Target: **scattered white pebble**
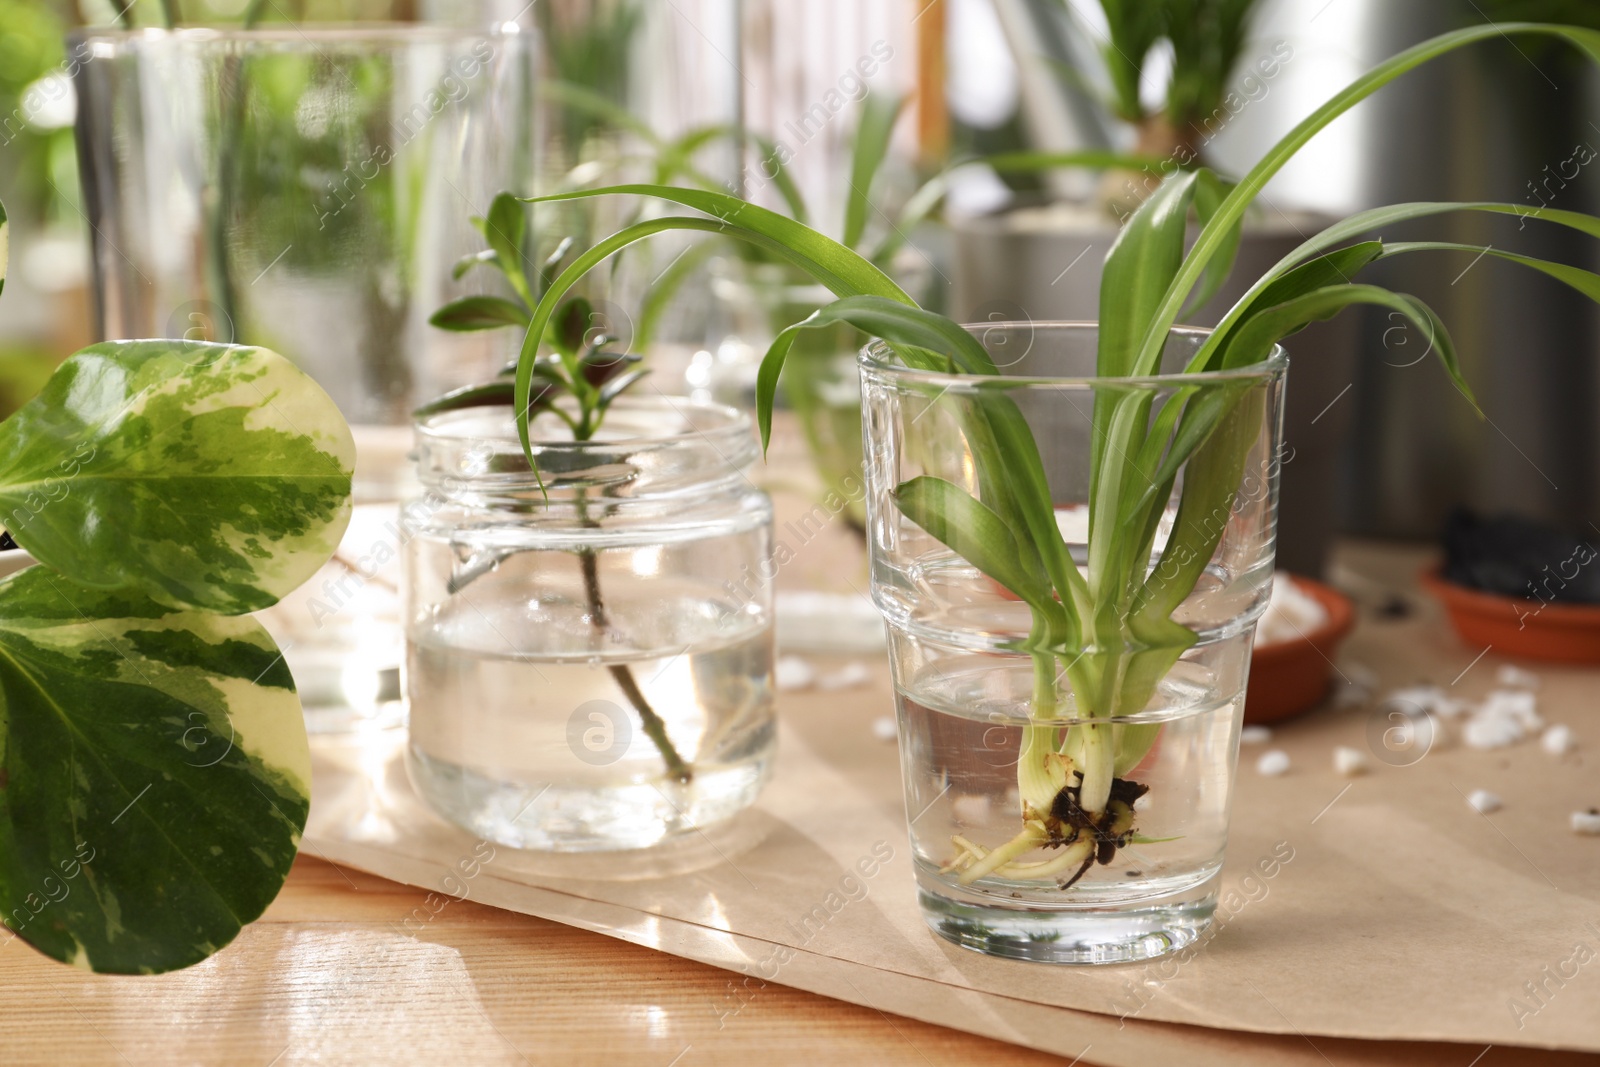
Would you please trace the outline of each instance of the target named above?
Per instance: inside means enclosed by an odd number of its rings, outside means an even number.
[[[970,825],[982,824],[990,817],[990,798],[985,794],[964,794],[956,797],[952,804],[952,813],[957,821]]]
[[[872,675],[870,668],[864,662],[854,661],[836,671],[821,676],[816,679],[817,689],[828,691],[861,687],[871,681]]]
[[[1371,767],[1367,754],[1358,749],[1346,746],[1337,746],[1333,751],[1333,764],[1337,773],[1347,777],[1354,777],[1364,773]]]
[[[1574,746],[1574,740],[1571,728],[1563,724],[1555,724],[1547,728],[1542,736],[1540,743],[1543,750],[1550,755],[1559,756],[1570,752]]]
[[[895,719],[889,716],[881,716],[874,719],[872,726],[873,736],[880,741],[889,742],[895,741],[897,737],[897,727]]]
[[[1258,760],[1256,766],[1257,772],[1264,776],[1280,776],[1288,772],[1291,763],[1289,755],[1281,750],[1272,750],[1263,754]]]
[[[1253,642],[1255,647],[1286,642],[1304,638],[1327,623],[1328,613],[1321,603],[1306,592],[1285,573],[1275,574],[1267,607],[1257,624]]]
[[[1488,814],[1500,810],[1503,806],[1503,802],[1499,796],[1486,790],[1480,789],[1473,791],[1467,798],[1468,804],[1481,814]]]
[[[1407,712],[1420,711],[1437,715],[1442,718],[1455,718],[1465,709],[1465,704],[1448,696],[1440,687],[1433,685],[1418,685],[1392,691],[1385,697],[1384,706]]]
[[[1540,686],[1540,677],[1534,673],[1515,666],[1507,664],[1500,667],[1497,672],[1496,677],[1497,683],[1503,686],[1531,690],[1537,690]]]
[[[816,681],[816,672],[806,660],[792,656],[779,657],[774,667],[775,684],[779,691],[796,691],[810,688]]]
[[[1512,718],[1501,716],[1477,716],[1468,721],[1462,732],[1463,741],[1470,748],[1481,750],[1491,750],[1508,747],[1523,739],[1524,731],[1520,724]]]
[[[1268,727],[1260,725],[1246,725],[1241,729],[1240,740],[1241,745],[1257,745],[1269,743],[1273,733]]]
[[[1570,825],[1573,832],[1585,835],[1600,835],[1600,810],[1591,808],[1586,811],[1574,811],[1570,817]]]
[[[1544,723],[1536,711],[1536,696],[1531,692],[1520,690],[1502,690],[1491,691],[1474,712],[1474,716],[1504,716],[1517,722],[1528,733],[1543,729]]]

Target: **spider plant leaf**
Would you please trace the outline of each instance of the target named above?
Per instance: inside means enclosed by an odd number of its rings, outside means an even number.
[[[1000,173],[1035,173],[1057,169],[1130,170],[1142,170],[1159,167],[1168,161],[1150,156],[1096,149],[1069,152],[1025,151],[997,153],[981,157],[981,161]]]
[[[0,727],[0,920],[17,936],[52,958],[103,973],[156,973],[196,964],[227,944],[274,899],[289,872],[309,810],[310,758],[299,699],[280,651],[254,619],[170,609],[132,590],[108,591],[81,586],[40,565],[0,580],[0,681],[6,704]]]
[[[535,309],[517,365],[517,418],[519,437],[531,463],[535,463],[529,436],[526,403],[541,338],[562,297],[593,267],[629,245],[664,231],[683,230],[706,232],[741,240],[781,256],[841,296],[870,293],[912,305],[911,299],[889,277],[861,256],[803,225],[735,197],[707,191],[644,185],[626,185],[556,194],[529,202],[556,201],[606,195],[645,195],[674,202],[716,217],[700,218],[673,216],[636,223],[605,239],[583,253],[554,280]]]
[[[809,224],[809,215],[804,196],[784,161],[780,159],[778,146],[773,140],[762,135],[750,133],[757,146],[760,154],[762,176],[772,181],[789,212],[792,219],[803,224]],[[772,166],[772,175],[766,175],[766,166],[769,161]]]
[[[482,227],[483,235],[496,255],[497,263],[518,297],[527,305],[532,306],[535,298],[529,283],[525,263],[525,250],[528,244],[528,225],[527,212],[517,197],[506,191],[495,196]]]
[[[1199,172],[1191,172],[1166,180],[1125,223],[1107,255],[1101,288],[1098,374],[1103,377],[1121,377],[1133,375],[1138,347],[1183,261],[1189,209],[1196,192]]]
[[[1024,561],[1030,557],[1023,553],[1011,529],[999,515],[958,486],[946,480],[924,474],[899,485],[893,494],[897,506],[903,514],[984,574],[1041,612],[1059,611],[1053,599],[1050,580],[1042,570],[1029,568]]]
[[[1274,145],[1230,193],[1201,232],[1147,328],[1135,365],[1140,373],[1149,373],[1159,367],[1162,348],[1190,293],[1228,240],[1230,231],[1273,176],[1315,135],[1358,103],[1407,72],[1462,47],[1482,41],[1531,35],[1556,37],[1582,50],[1593,61],[1600,64],[1600,31],[1540,23],[1492,23],[1449,32],[1419,43],[1371,69],[1322,105]]]
[[[905,97],[870,93],[864,99],[853,145],[851,162],[850,189],[846,199],[842,243],[849,248],[857,248],[864,237],[869,215],[872,210],[871,191],[877,175],[887,157],[893,131],[905,101]]]
[[[460,299],[442,307],[429,318],[430,326],[454,332],[469,332],[513,326],[526,328],[529,318],[527,311],[511,301],[492,296],[473,296]]]
[[[1429,352],[1436,353],[1447,374],[1462,396],[1482,415],[1473,393],[1461,374],[1456,353],[1447,329],[1428,305],[1415,297],[1368,285],[1349,284],[1330,286],[1296,298],[1284,304],[1255,313],[1241,323],[1229,341],[1223,360],[1223,367],[1245,366],[1263,360],[1274,344],[1313,322],[1327,320],[1353,304],[1367,304],[1386,307],[1420,329],[1426,338]]]
[[[1526,256],[1497,248],[1450,242],[1396,242],[1384,246],[1382,258],[1419,252],[1454,252],[1471,254],[1476,257],[1490,257],[1529,268],[1552,277],[1596,302],[1600,302],[1600,274],[1564,264]]]
[[[110,342],[89,347],[65,361],[37,396],[0,425],[0,521],[39,562],[97,589],[134,586],[164,605],[236,614],[268,607],[309,578],[332,556],[349,519],[354,446],[349,429],[328,394],[289,361],[264,349],[173,340]]]
[[[572,81],[551,79],[540,82],[539,89],[547,101],[564,107],[574,112],[598,119],[603,123],[632,133],[658,149],[661,145],[661,139],[651,126],[627,109],[604,96]],[[617,62],[621,57],[608,57],[608,62]]]
[[[1150,628],[1166,628],[1172,614],[1193,589],[1212,558],[1229,523],[1248,455],[1260,432],[1265,391],[1252,388],[1233,397],[1233,403],[1218,419],[1184,465],[1184,483],[1170,536],[1155,567],[1151,567],[1129,613],[1131,627],[1135,633],[1151,633]],[[1227,396],[1218,390],[1218,402]]]
[[[942,315],[875,295],[841,298],[781,332],[767,352],[757,376],[757,409],[764,447],[770,438],[771,412],[784,359],[800,331],[847,323],[864,333],[888,341],[912,368],[948,373],[951,368],[976,379],[977,392],[961,401],[970,406],[962,421],[980,469],[979,483],[993,493],[997,512],[1011,528],[1026,529],[1029,536],[1019,542],[1021,548],[1038,554],[1042,565],[1062,597],[1080,603],[1087,592],[1055,521],[1053,500],[1036,442],[1025,418],[998,380],[991,389],[982,388],[983,378],[996,378],[999,369],[974,335]],[[938,353],[939,359],[925,363],[922,353]]]
[[[1331,225],[1296,248],[1265,273],[1225,316],[1186,370],[1195,371],[1214,368],[1222,345],[1234,327],[1252,308],[1271,305],[1259,303],[1263,292],[1313,257],[1323,255],[1344,241],[1380,228],[1403,222],[1455,212],[1477,212],[1515,216],[1525,220],[1533,219],[1575,230],[1593,237],[1600,237],[1600,218],[1580,213],[1553,209],[1531,210],[1525,205],[1488,202],[1417,202],[1387,206],[1358,213]],[[1347,270],[1337,280],[1350,280],[1354,272]]]
[[[1200,284],[1191,297],[1184,313],[1188,314],[1205,306],[1219,292],[1231,273],[1242,237],[1242,219],[1233,223],[1213,260],[1207,267]],[[1204,227],[1217,212],[1234,185],[1209,170],[1201,169],[1196,186],[1194,204],[1200,225]]]

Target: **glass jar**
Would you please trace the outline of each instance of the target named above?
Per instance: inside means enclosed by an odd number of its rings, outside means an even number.
[[[1098,331],[1094,324],[1000,323],[970,328],[1000,370],[999,376],[953,375],[911,369],[880,342],[862,354],[872,593],[888,624],[907,812],[921,907],[932,929],[958,944],[999,956],[1062,963],[1126,962],[1158,956],[1195,942],[1211,923],[1227,835],[1253,632],[1271,589],[1286,359],[1280,351],[1259,365],[1212,373],[1178,374],[1208,336],[1204,330],[1174,330],[1158,378],[1095,378]],[[1032,435],[1059,534],[979,520],[985,505],[1005,509],[1030,466],[1015,428]],[[1097,427],[1148,426],[1138,452],[1172,463],[1165,478],[1096,455]],[[1034,548],[1084,576],[1068,601],[1005,566]],[[1112,523],[1091,514],[1098,481],[1125,472]],[[1033,592],[1036,608],[972,562],[975,558]],[[945,487],[938,508],[916,504],[936,484]],[[1166,445],[1176,424],[1193,451]],[[911,515],[942,525],[938,538]]]
[[[580,852],[641,847],[729,818],[752,803],[771,771],[775,748],[771,590],[772,513],[769,500],[745,475],[760,454],[747,416],[729,408],[677,398],[617,399],[595,439],[575,443],[554,415],[540,416],[532,426],[538,477],[523,455],[509,407],[481,407],[429,416],[415,426],[422,496],[408,505],[405,689],[410,703],[409,772],[417,792],[442,816],[489,840],[514,847]]]

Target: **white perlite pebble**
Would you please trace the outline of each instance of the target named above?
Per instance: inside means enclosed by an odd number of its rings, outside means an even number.
[[[1347,777],[1354,777],[1364,773],[1369,769],[1370,765],[1367,754],[1357,749],[1346,746],[1337,746],[1333,751],[1333,764],[1337,773]]]
[[[1464,704],[1446,695],[1442,689],[1433,685],[1418,685],[1393,691],[1384,699],[1384,706],[1405,712],[1426,712],[1447,719],[1457,717],[1465,708]]]
[[[1462,732],[1463,742],[1470,748],[1481,750],[1490,750],[1508,747],[1520,741],[1524,736],[1523,728],[1516,720],[1503,716],[1491,715],[1475,717],[1468,721]]]
[[[1537,690],[1541,684],[1539,676],[1529,671],[1508,664],[1500,667],[1497,672],[1496,677],[1497,683],[1503,686],[1531,690]]]
[[[1480,789],[1473,791],[1467,798],[1468,804],[1481,814],[1487,814],[1497,811],[1502,808],[1503,802],[1499,796],[1486,790]]]
[[[1570,826],[1574,833],[1593,836],[1600,835],[1600,810],[1590,809],[1586,811],[1574,811],[1570,817]]]
[[[1309,594],[1285,574],[1279,573],[1274,578],[1267,608],[1258,621],[1253,641],[1254,647],[1282,643],[1304,638],[1327,623],[1328,613],[1321,603]]]
[[[1256,745],[1268,743],[1271,739],[1272,733],[1268,727],[1257,725],[1247,725],[1242,728],[1239,742],[1243,745]]]
[[[792,656],[785,656],[778,659],[774,667],[774,676],[776,688],[781,691],[796,691],[810,688],[816,681],[815,671],[806,660]]]
[[[1272,750],[1263,754],[1258,760],[1256,766],[1257,772],[1264,776],[1280,776],[1288,772],[1291,763],[1289,755],[1281,750]]]
[[[966,794],[956,797],[952,804],[952,813],[956,820],[969,825],[980,824],[988,819],[990,812],[990,801],[988,796],[983,794]]]
[[[1477,716],[1505,716],[1515,721],[1526,731],[1531,732],[1543,728],[1544,722],[1537,713],[1535,696],[1532,692],[1517,690],[1496,690],[1489,693],[1473,714]]]
[[[817,688],[827,691],[856,688],[868,683],[872,677],[870,668],[864,663],[855,660],[837,671],[819,677],[816,682]]]
[[[1549,727],[1541,737],[1541,747],[1546,753],[1556,756],[1564,755],[1572,750],[1574,746],[1574,740],[1571,728],[1563,724],[1556,724]]]
[[[880,741],[889,742],[895,741],[897,737],[897,726],[894,718],[889,716],[879,716],[872,722],[872,732],[874,737]]]

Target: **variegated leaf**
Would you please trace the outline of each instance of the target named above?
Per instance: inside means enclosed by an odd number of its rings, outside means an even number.
[[[238,614],[270,606],[311,576],[333,553],[349,519],[354,446],[348,427],[327,394],[289,361],[265,349],[165,340],[102,343],[67,359],[41,393],[0,426],[0,524],[41,562],[90,586],[107,589],[134,586],[168,606]]]
[[[309,808],[310,756],[294,682],[274,642],[254,619],[170,610],[133,592],[105,592],[81,586],[37,565],[0,581],[0,922],[14,934],[56,959],[101,972],[149,973],[193,965],[227,944],[274,899],[289,871]]]

